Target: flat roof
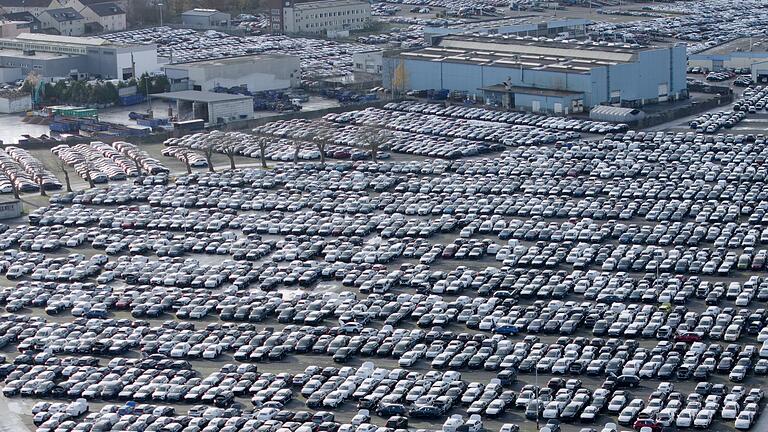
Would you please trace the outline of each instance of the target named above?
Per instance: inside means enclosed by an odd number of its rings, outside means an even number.
[[[618,64],[618,62],[612,62],[537,55],[531,55],[468,50],[462,49],[453,49],[438,47],[429,47],[418,50],[402,52],[397,55],[402,58],[414,60],[481,65],[529,70],[539,70],[563,72],[578,74],[589,74],[593,68]]]
[[[56,43],[76,45],[87,45],[91,46],[104,45],[111,45],[113,43],[105,39],[96,37],[80,37],[70,36],[54,35],[39,33],[23,33],[15,37],[15,39],[27,42],[33,42]]]
[[[225,14],[227,13],[223,12],[213,9],[208,9],[196,8],[198,9],[194,9],[183,12],[182,15],[197,16],[214,16],[212,15],[223,13],[221,14]]]
[[[508,87],[502,84],[495,85],[484,87],[480,90],[485,90],[495,92],[506,92],[520,94],[538,95],[555,97],[570,96],[579,96],[584,94],[583,92],[538,88],[534,87],[512,86]]]
[[[0,56],[5,56],[28,59],[35,60],[47,60],[63,58],[84,57],[84,54],[75,54],[40,51],[36,51],[33,55],[27,54],[22,50],[7,48],[0,48]]]
[[[154,97],[170,100],[176,100],[198,102],[204,102],[206,103],[252,99],[252,96],[242,95],[232,95],[232,94],[203,91],[185,90],[186,91],[170,92],[151,95]]]
[[[189,66],[191,67],[196,66],[202,67],[209,66],[223,66],[232,64],[251,63],[255,61],[267,59],[277,59],[294,58],[299,59],[299,57],[285,54],[269,53],[264,53],[262,54],[258,54],[242,56],[229,57],[217,59],[204,60],[181,63],[174,64],[166,66],[168,68],[183,68]]]
[[[303,9],[307,10],[346,6],[352,6],[356,5],[359,6],[368,5],[369,3],[364,2],[357,0],[319,0],[321,1],[316,1],[297,3],[294,4],[294,9]]]
[[[619,43],[596,43],[580,41],[570,42],[560,41],[544,38],[511,36],[507,35],[495,36],[486,36],[448,35],[439,39],[437,46],[451,48],[463,48],[467,49],[525,54],[553,55],[565,57],[607,60],[621,62],[633,62],[638,52],[648,50],[657,49],[657,47],[648,47]]]

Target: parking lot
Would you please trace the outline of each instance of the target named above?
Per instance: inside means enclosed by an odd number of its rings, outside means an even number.
[[[766,191],[765,109],[750,111],[763,97],[757,92],[742,99],[745,118],[707,133],[683,120],[665,130],[643,132],[608,123],[411,102],[328,115],[316,120],[277,120],[249,132],[212,132],[141,146],[97,143],[29,152],[7,149],[2,172],[29,191],[43,184],[51,203],[3,226],[0,301],[7,314],[0,319],[5,428],[20,431],[19,420],[31,430],[154,430],[158,431],[281,430],[391,430],[409,428],[453,430],[459,424],[491,430],[533,430],[555,420],[566,431],[652,427],[762,430],[762,391],[768,372],[768,313]],[[66,164],[75,193],[66,193],[58,160]]]

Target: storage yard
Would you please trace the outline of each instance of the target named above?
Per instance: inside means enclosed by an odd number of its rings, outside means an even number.
[[[174,113],[205,123],[205,129],[139,137],[96,135],[86,141],[5,145],[0,150],[0,308],[0,430],[54,432],[434,432],[642,432],[768,430],[764,390],[768,384],[768,90],[741,71],[685,68],[684,55],[765,36],[768,8],[756,0],[728,0],[625,4],[560,2],[559,9],[529,1],[430,0],[373,4],[373,14],[418,27],[438,19],[451,20],[439,29],[409,28],[401,32],[375,31],[337,41],[294,35],[231,35],[223,31],[154,27],[102,35],[116,46],[157,45],[158,54],[181,71],[172,84],[191,84],[151,96],[175,102]],[[394,41],[404,43],[391,55],[391,87],[370,92],[389,99],[368,105],[338,106],[369,92],[332,87],[321,93],[339,101],[320,114],[293,112],[264,119],[252,110],[259,104],[292,105],[298,93],[275,91],[246,66],[259,60],[298,56],[302,84],[355,73],[352,55]],[[96,129],[124,114],[112,111],[96,120],[95,109],[49,106],[56,128]],[[709,105],[649,126],[643,122],[663,111],[700,103],[692,90],[709,87]],[[228,81],[194,71],[232,65],[254,74],[221,73]],[[527,17],[553,13],[565,19],[525,29]],[[493,15],[508,33],[486,33],[480,18]],[[139,107],[131,115],[154,128],[159,120]],[[470,95],[472,89],[500,93],[507,103]],[[299,78],[262,65],[274,82]],[[435,70],[400,65],[420,56]],[[557,97],[550,110],[532,101]]]

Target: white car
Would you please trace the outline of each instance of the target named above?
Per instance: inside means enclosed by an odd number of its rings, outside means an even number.
[[[680,428],[684,428],[691,427],[693,424],[694,417],[695,415],[693,411],[689,409],[685,409],[679,413],[676,420],[675,425]]]
[[[740,407],[738,403],[734,401],[730,401],[725,403],[721,411],[721,418],[725,420],[735,420],[737,417],[740,410]]]
[[[735,421],[734,428],[741,430],[746,430],[751,428],[754,418],[753,412],[743,411],[738,416]]]
[[[709,428],[710,424],[711,424],[714,417],[715,411],[708,409],[704,409],[700,411],[695,417],[694,422],[694,427],[699,428]]]

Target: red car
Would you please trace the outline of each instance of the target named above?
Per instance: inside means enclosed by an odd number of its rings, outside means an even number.
[[[657,423],[654,419],[637,419],[633,425],[633,428],[638,431],[644,428],[650,428],[652,432],[660,432],[664,429],[661,423]]]
[[[675,336],[675,341],[678,342],[684,342],[688,343],[697,342],[701,341],[702,339],[701,335],[698,334],[693,332],[682,332],[684,333],[680,333]]]

